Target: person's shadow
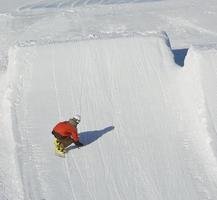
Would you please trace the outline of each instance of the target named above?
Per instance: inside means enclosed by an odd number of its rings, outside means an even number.
[[[82,132],[79,134],[79,138],[80,142],[84,144],[84,146],[86,146],[94,142],[99,138],[103,136],[105,134],[113,130],[114,128],[114,126],[110,126],[105,128],[104,129],[91,131],[83,132]],[[73,149],[77,147],[75,145],[71,145],[68,149],[68,150],[72,150]]]

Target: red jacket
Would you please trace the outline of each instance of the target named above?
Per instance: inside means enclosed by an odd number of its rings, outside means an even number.
[[[62,136],[72,136],[72,137],[75,142],[79,141],[78,135],[77,128],[69,123],[68,121],[63,121],[65,122],[60,122],[54,127],[53,131],[61,135]]]

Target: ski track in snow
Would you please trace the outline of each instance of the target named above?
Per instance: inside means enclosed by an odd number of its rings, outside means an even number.
[[[54,56],[52,56],[53,60],[52,58],[52,67],[53,83],[55,92],[55,96],[58,112],[59,119],[62,119],[60,104],[58,93],[58,91],[56,77],[55,67]],[[64,163],[65,167],[66,175],[67,173],[68,180],[72,193],[73,200],[76,200],[75,194],[72,183],[71,182],[71,178],[68,163],[67,159],[65,159]],[[52,48],[52,54],[54,50]]]
[[[178,17],[168,17],[167,15],[166,20],[167,22],[173,26],[176,26],[177,30],[179,26],[180,27],[184,27],[184,30],[191,30],[191,29],[196,31],[202,34],[207,34],[212,36],[217,37],[217,32],[215,31],[209,30],[198,25],[194,24],[191,22],[182,18]]]

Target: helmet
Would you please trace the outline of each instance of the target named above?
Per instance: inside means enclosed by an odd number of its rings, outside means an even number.
[[[77,124],[79,124],[81,120],[81,116],[80,115],[76,115],[71,119],[69,119],[69,122],[73,124],[73,122]]]

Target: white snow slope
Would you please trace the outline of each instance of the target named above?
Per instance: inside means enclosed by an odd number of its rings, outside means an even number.
[[[166,0],[162,1],[146,0],[77,0],[8,0],[1,0],[0,5],[0,200],[118,200],[217,200],[217,108],[216,104],[217,100],[217,29],[216,25],[217,9],[216,0]],[[72,146],[65,159],[54,156],[52,129],[57,122],[68,119],[77,113],[81,114],[82,120],[79,129],[80,140],[86,145],[79,149]],[[171,48],[167,33],[171,41]]]
[[[71,43],[28,47],[18,47],[11,49],[9,57],[9,69],[14,75],[10,73],[9,81],[13,82],[8,90],[12,91],[6,98],[5,102],[11,102],[9,109],[12,123],[11,136],[14,136],[16,162],[13,168],[17,177],[16,181],[11,183],[11,193],[6,194],[8,199],[44,199],[48,200],[69,199],[113,199],[186,200],[214,199],[217,195],[216,187],[217,181],[217,165],[211,141],[215,128],[215,104],[216,95],[212,96],[213,90],[213,84],[217,79],[214,73],[215,49],[190,48],[185,68],[181,68],[174,63],[172,53],[167,36],[163,34],[152,33],[145,36],[134,36],[96,40],[76,41]],[[79,150],[72,147],[65,159],[55,157],[53,149],[53,138],[50,133],[54,125],[60,120],[68,119],[74,113],[82,113],[82,122],[79,128],[80,134],[80,140],[87,145]],[[211,68],[204,70],[204,65]]]

